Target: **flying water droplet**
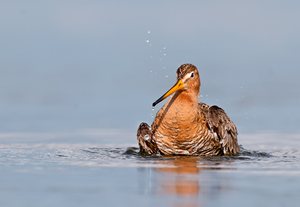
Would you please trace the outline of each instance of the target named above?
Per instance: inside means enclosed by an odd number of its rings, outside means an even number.
[[[148,29],[147,34],[151,34],[151,30],[149,30]]]
[[[154,117],[154,107],[152,107],[151,116],[153,119]]]

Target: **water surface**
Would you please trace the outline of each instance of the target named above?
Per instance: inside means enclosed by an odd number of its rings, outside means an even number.
[[[246,135],[240,135],[240,142],[244,148],[239,156],[229,157],[143,157],[137,154],[134,134],[117,132],[114,134],[110,133],[79,134],[79,138],[72,140],[73,133],[49,134],[47,139],[41,139],[47,134],[31,134],[23,135],[11,134],[16,137],[5,138],[1,135],[0,158],[0,182],[1,206],[87,206],[229,206],[293,206],[299,202],[300,182],[300,166],[299,135],[260,134]]]

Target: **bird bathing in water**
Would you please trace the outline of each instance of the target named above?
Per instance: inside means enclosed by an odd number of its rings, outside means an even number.
[[[141,154],[148,155],[160,154],[163,155],[199,155],[203,156],[226,155],[234,155],[239,153],[240,149],[237,140],[237,128],[227,115],[224,110],[217,106],[210,106],[204,103],[198,103],[198,99],[200,91],[200,76],[197,67],[191,64],[182,64],[177,70],[177,83],[156,101],[153,103],[153,107],[171,95],[174,94],[157,113],[151,127],[146,123],[141,123],[137,132],[137,138]]]

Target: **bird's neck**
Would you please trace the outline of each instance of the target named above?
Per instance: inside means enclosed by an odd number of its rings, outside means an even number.
[[[193,108],[198,107],[198,93],[194,93],[182,91],[183,92],[178,92],[178,93],[174,95],[174,105],[184,106],[189,108]]]
[[[187,118],[193,118],[192,116],[196,115],[196,111],[198,110],[198,98],[197,94],[188,93],[184,91],[180,92],[178,92],[174,94],[174,95],[167,105],[169,105],[170,106],[171,114],[178,116],[183,116]]]

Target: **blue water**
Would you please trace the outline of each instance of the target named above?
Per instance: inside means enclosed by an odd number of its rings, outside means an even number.
[[[9,207],[26,206],[136,206],[289,206],[295,206],[300,200],[300,166],[299,135],[260,134],[240,135],[240,142],[243,146],[242,154],[235,157],[141,157],[137,152],[134,134],[117,132],[113,133],[110,130],[110,134],[104,132],[80,134],[81,138],[73,139],[75,133],[49,134],[7,134],[1,137],[1,142],[6,143],[0,145],[0,170],[0,192],[1,196],[0,205]],[[96,136],[100,138],[96,142]]]

